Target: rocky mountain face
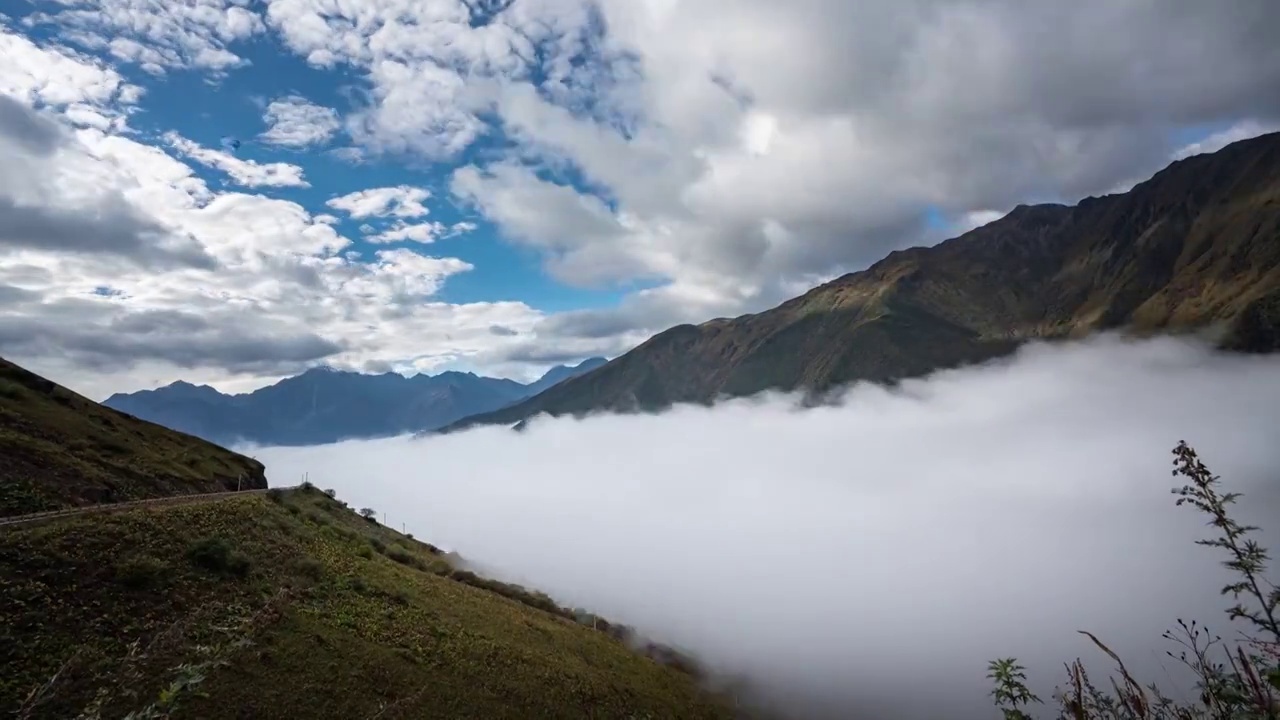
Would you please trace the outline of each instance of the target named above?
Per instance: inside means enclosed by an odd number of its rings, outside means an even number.
[[[1073,206],[1051,204],[1017,207],[1005,217],[938,245],[896,251],[865,270],[843,276],[762,313],[671,328],[601,367],[518,404],[456,423],[451,429],[481,423],[514,423],[533,415],[657,409],[681,402],[708,402],[721,395],[742,396],[772,388],[822,390],[860,379],[886,382],[1007,354],[1029,339],[1073,338],[1104,329],[1125,329],[1139,333],[1211,330],[1225,349],[1266,353],[1280,346],[1280,132],[1234,143],[1217,152],[1181,159],[1125,193],[1085,199]]]
[[[159,389],[112,395],[104,405],[192,435],[225,444],[243,441],[266,445],[312,445],[352,438],[370,438],[433,430],[469,415],[494,410],[529,397],[564,380],[605,364],[604,358],[591,358],[574,367],[556,366],[534,383],[523,384],[510,380],[457,372],[407,377],[394,373],[374,375],[317,368],[247,394],[227,395],[212,388],[179,381]]]

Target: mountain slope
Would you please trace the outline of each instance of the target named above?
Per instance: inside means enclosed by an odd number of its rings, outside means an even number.
[[[267,487],[263,464],[190,435],[185,435],[102,406],[0,358],[0,517],[90,504],[184,494]]]
[[[353,438],[381,437],[439,428],[465,416],[504,407],[542,391],[560,381],[604,364],[603,358],[592,358],[575,367],[556,366],[532,384],[455,372],[407,377],[394,373],[375,375],[316,368],[247,394],[225,395],[210,387],[179,382],[155,390],[113,395],[104,402],[108,406],[218,443],[250,442],[273,445],[311,445]]]
[[[456,567],[459,561],[433,547],[363,519],[340,502],[306,487],[202,503],[79,516],[0,532],[0,616],[5,652],[0,652],[0,710],[8,716],[29,701],[30,718],[120,717],[158,702],[174,687],[179,717],[208,719],[284,718],[408,720],[412,718],[732,718],[735,714],[722,699],[702,690],[691,665],[677,663],[655,646],[646,655],[632,650],[622,629],[585,616],[580,623],[545,596],[479,578]],[[78,714],[100,702],[101,714]]]
[[[531,397],[545,391],[551,387],[573,377],[583,374],[603,365],[609,361],[602,357],[591,357],[573,366],[557,365],[546,372],[542,377],[526,386],[523,392],[523,398]]]
[[[1020,206],[1003,218],[938,245],[894,252],[868,269],[841,277],[764,313],[671,328],[593,372],[572,379],[522,403],[462,420],[447,429],[490,423],[513,423],[543,412],[554,415],[602,410],[658,409],[679,402],[708,402],[721,395],[748,395],[768,388],[821,390],[856,380],[889,381],[1009,353],[1025,340],[1076,337],[1095,330],[1125,328],[1140,332],[1218,328],[1223,346],[1241,351],[1271,351],[1280,346],[1280,133],[1276,133],[1238,142],[1217,152],[1179,160],[1126,193],[1086,199],[1075,205]]]

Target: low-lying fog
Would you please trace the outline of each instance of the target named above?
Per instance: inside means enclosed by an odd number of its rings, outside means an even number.
[[[1077,629],[1091,630],[1115,649],[1143,683],[1182,680],[1159,635],[1179,617],[1200,619],[1227,635],[1218,552],[1192,544],[1209,531],[1193,509],[1174,506],[1171,448],[1185,438],[1230,487],[1244,492],[1237,515],[1264,526],[1263,540],[1274,541],[1280,524],[1280,358],[1221,356],[1190,342],[1167,339],[1134,343],[1106,338],[1076,345],[1030,347],[1007,363],[942,373],[891,392],[875,386],[856,386],[839,407],[795,411],[793,399],[779,396],[648,415],[537,422],[523,433],[493,427],[437,438],[348,442],[325,447],[253,449],[275,485],[295,484],[303,472],[353,505],[385,511],[388,521],[513,579],[692,651],[709,665],[751,677],[806,716],[822,708],[850,717],[998,717],[987,700],[986,660],[1012,654],[1028,665],[1033,686],[1046,701],[1063,676],[1062,662],[1082,656],[1100,676],[1111,666]]]

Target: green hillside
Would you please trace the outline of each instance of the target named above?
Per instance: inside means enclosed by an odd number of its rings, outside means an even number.
[[[268,487],[262,463],[202,440],[133,417],[105,407],[0,358],[0,517],[108,502]]]
[[[543,596],[478,578],[454,567],[438,550],[365,519],[317,490],[279,490],[206,502],[85,515],[0,530],[0,710],[31,718],[120,717],[174,697],[174,718],[478,718],[729,718],[733,713],[671,655],[664,665],[627,647],[621,629],[587,619],[577,622]]]

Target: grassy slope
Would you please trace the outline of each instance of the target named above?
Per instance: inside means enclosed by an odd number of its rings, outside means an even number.
[[[569,380],[519,404],[460,421],[447,429],[487,423],[511,423],[539,413],[578,414],[593,410],[657,409],[677,402],[708,402],[720,395],[748,395],[767,388],[827,388],[856,380],[888,381],[1005,354],[1029,338],[1069,338],[1097,330],[1125,327],[1141,331],[1178,331],[1215,326],[1225,329],[1223,345],[1243,351],[1272,351],[1280,344],[1280,132],[1234,143],[1217,152],[1178,161],[1127,193],[1086,199],[1075,205],[1021,206],[1002,219],[935,246],[894,252],[868,269],[839,278],[765,312],[669,329],[597,370]]]
[[[723,704],[698,689],[692,677],[634,652],[605,633],[449,577],[449,564],[435,549],[363,519],[320,492],[298,490],[186,505],[86,516],[0,532],[0,712],[15,710],[30,690],[51,678],[71,658],[32,717],[73,717],[102,690],[108,691],[103,717],[119,717],[152,701],[175,676],[173,666],[208,659],[195,648],[245,639],[251,644],[221,654],[230,664],[213,670],[198,688],[210,696],[188,702],[174,716],[207,718],[284,717],[333,718],[714,718],[731,717]],[[224,571],[208,570],[186,556],[193,543],[208,537],[224,537],[234,552]],[[129,644],[140,643],[130,661]]]
[[[236,489],[240,476],[245,488],[266,488],[263,464],[199,439],[111,410],[0,358],[0,516],[107,502]]]

